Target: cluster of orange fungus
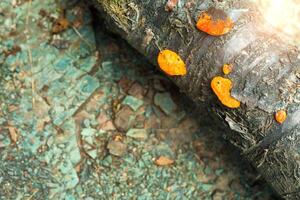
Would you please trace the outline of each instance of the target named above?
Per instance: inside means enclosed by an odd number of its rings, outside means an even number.
[[[287,118],[287,114],[285,110],[280,110],[276,112],[275,115],[275,120],[280,124],[282,124],[286,119]]]
[[[224,64],[222,69],[224,74],[227,75],[231,73],[233,69],[233,66],[230,64]]]
[[[213,91],[217,96],[219,100],[220,100],[222,104],[230,108],[236,108],[240,107],[240,102],[231,96],[230,91],[231,93],[232,85],[232,81],[228,79],[218,76],[216,77],[214,77],[211,82],[211,87]]]
[[[230,17],[228,17],[226,13],[222,10],[213,7],[204,12],[200,15],[196,27],[200,30],[207,33],[207,34],[215,36],[220,36],[225,34],[229,32],[233,27],[234,23]]]
[[[160,52],[158,56],[158,62],[160,69],[166,73],[167,74],[172,76],[177,75],[185,75],[186,73],[186,66],[185,64],[178,54],[170,50],[164,50]]]

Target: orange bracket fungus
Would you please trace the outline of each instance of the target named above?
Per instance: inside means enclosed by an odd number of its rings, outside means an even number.
[[[280,110],[276,112],[275,115],[275,120],[280,124],[282,124],[286,119],[287,118],[287,114],[285,110]]]
[[[222,69],[224,74],[227,75],[231,73],[233,69],[233,66],[230,64],[224,64]]]
[[[158,62],[159,66],[161,69],[162,70],[169,75],[185,75],[186,73],[186,66],[185,64],[178,54],[170,50],[164,50],[160,52],[158,56]]]
[[[216,77],[214,77],[211,82],[211,87],[214,92],[217,96],[219,100],[220,100],[222,104],[230,108],[238,108],[240,105],[240,101],[237,100],[231,96],[230,92],[232,88],[232,81],[228,79],[218,76]]]
[[[207,34],[215,36],[219,36],[223,35],[227,33],[232,29],[234,24],[233,20],[229,17],[227,15],[224,11],[213,7],[211,7],[205,12],[204,12],[200,15],[196,26],[200,30],[207,33]]]

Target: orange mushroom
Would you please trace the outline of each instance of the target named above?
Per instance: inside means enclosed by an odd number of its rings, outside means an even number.
[[[230,17],[228,17],[226,13],[222,10],[212,7],[207,10],[207,11],[200,14],[197,24],[197,28],[202,31],[205,32],[210,35],[216,36],[220,36],[225,34],[229,32],[233,27],[234,23]]]
[[[222,69],[224,74],[227,75],[231,73],[233,69],[233,66],[230,64],[224,64]]]
[[[281,124],[286,120],[287,116],[287,112],[284,110],[280,110],[276,112],[275,115],[275,120],[280,124]]]
[[[228,79],[218,76],[216,77],[214,77],[211,82],[211,87],[213,91],[217,96],[219,100],[220,100],[222,104],[230,108],[236,108],[240,107],[240,101],[239,101],[232,97],[230,93],[232,88],[232,81]]]
[[[158,56],[158,63],[160,68],[167,74],[172,76],[177,75],[185,75],[186,73],[186,66],[185,64],[178,54],[170,50],[164,50],[160,52]]]

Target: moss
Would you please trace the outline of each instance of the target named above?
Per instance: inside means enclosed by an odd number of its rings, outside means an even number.
[[[126,16],[127,6],[128,0],[98,0],[100,4],[101,5],[102,5],[105,10],[113,16],[113,20],[117,22],[121,27],[122,29],[127,30],[129,27],[128,21],[128,17]]]

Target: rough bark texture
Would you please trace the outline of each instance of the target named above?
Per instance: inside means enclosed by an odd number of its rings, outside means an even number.
[[[257,169],[281,196],[287,199],[300,199],[300,56],[300,52],[296,47],[290,46],[278,38],[271,27],[265,22],[252,4],[247,1],[235,0],[229,0],[221,3],[211,0],[181,0],[171,12],[165,11],[166,0],[150,0],[146,1],[136,0],[94,0],[95,4],[104,16],[108,26],[125,39],[157,66],[156,60],[160,49],[169,48],[179,53],[187,65],[188,72],[186,76],[172,78],[175,83],[200,106],[206,107],[216,120],[216,125],[220,124],[230,131],[226,132],[225,137],[238,147],[244,155]],[[221,37],[213,37],[199,31],[195,28],[197,16],[211,6],[216,6],[226,11],[235,21],[235,28],[228,34]],[[222,75],[221,68],[226,63],[234,64],[234,70],[228,77],[235,83],[231,95],[243,103],[239,109],[229,109],[220,104],[210,87],[210,80],[217,75]],[[274,113],[281,109],[287,109],[288,119],[281,125],[274,120]]]

